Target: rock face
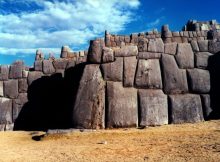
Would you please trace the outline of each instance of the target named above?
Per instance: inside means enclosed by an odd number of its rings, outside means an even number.
[[[9,124],[12,123],[12,100],[5,98],[0,98],[0,124],[7,124],[5,123]]]
[[[138,91],[140,110],[140,126],[152,126],[159,125],[168,124],[168,111],[167,96],[161,91],[163,90],[153,90],[147,89],[149,90],[143,90],[143,89]]]
[[[18,61],[14,63],[10,66],[9,77],[9,78],[13,79],[22,78],[22,71],[24,67],[22,66],[24,66],[22,61]]]
[[[34,70],[37,71],[42,71],[43,69],[43,61],[41,60],[36,60],[34,63]]]
[[[161,53],[149,52],[139,52],[138,54],[138,58],[141,59],[157,59],[161,58]]]
[[[34,81],[42,77],[43,75],[43,73],[42,72],[32,71],[34,72],[29,72],[27,82],[28,80],[28,82],[29,87],[32,83]]]
[[[88,55],[88,61],[94,63],[101,63],[102,55],[102,50],[104,46],[104,40],[100,39],[95,40],[90,42],[90,47]]]
[[[133,56],[137,56],[138,52],[138,50],[137,46],[131,45],[127,46],[124,46],[119,49],[118,48],[115,52],[115,56],[118,57],[124,57]]]
[[[124,75],[123,80],[123,85],[126,87],[132,87],[134,83],[135,73],[136,71],[137,61],[136,57],[124,57],[124,70],[123,77]]]
[[[198,68],[206,69],[208,65],[208,61],[210,56],[212,56],[212,54],[208,52],[199,52],[195,54],[196,66]]]
[[[135,84],[137,87],[144,88],[153,88],[160,89],[162,88],[162,84],[160,68],[159,60],[155,59],[150,59],[148,60],[139,60],[138,63],[137,73],[135,79]]]
[[[209,52],[210,52],[214,54],[218,53],[219,51],[220,53],[220,42],[218,42],[211,40],[213,41],[209,41]]]
[[[66,68],[68,61],[69,60],[60,59],[58,59],[53,62],[54,68],[57,70],[55,71],[60,70],[64,70]]]
[[[3,97],[4,95],[3,85],[3,81],[0,81],[0,97]]]
[[[27,93],[20,93],[18,97],[18,98],[13,100],[13,111],[12,118],[13,116],[13,121],[14,123],[17,118],[22,108],[27,101],[28,103]]]
[[[182,95],[171,95],[169,96],[170,106],[170,112],[171,116],[170,117],[170,122],[176,124],[184,123],[188,122],[192,123],[196,122],[203,121],[203,116],[201,100],[199,95],[189,94],[186,94]]]
[[[44,60],[43,63],[43,70],[44,74],[51,74],[55,72],[55,69],[54,69],[52,61],[48,60]]]
[[[25,79],[19,79],[18,82],[18,88],[19,86],[18,90],[20,94],[21,93],[27,92],[28,88],[28,85],[26,77]]]
[[[164,53],[168,54],[175,55],[177,50],[177,43],[166,43],[165,45],[165,49]]]
[[[107,47],[105,47],[103,48],[103,52],[102,61],[103,63],[114,62],[115,58],[114,60],[114,53],[112,49]]]
[[[213,111],[211,107],[211,101],[210,103],[211,99],[210,101],[210,95],[206,94],[202,94],[204,95],[201,95],[202,107],[203,105],[203,111],[204,119],[208,120],[209,119],[212,112]]]
[[[163,39],[156,39],[154,40],[150,40],[148,44],[148,50],[149,52],[153,52],[164,53],[164,44],[162,40]]]
[[[4,81],[4,91],[5,97],[11,98],[12,99],[17,98],[18,94],[18,80],[7,80],[9,81]]]
[[[9,70],[8,66],[2,66],[4,65],[0,66],[0,79],[1,81],[8,80],[9,74]]]
[[[208,50],[208,40],[200,40],[202,41],[198,41],[198,45],[201,52],[207,52]]]
[[[104,123],[105,101],[105,83],[102,78],[101,72],[99,68],[99,65],[87,65],[84,70],[83,74],[79,87],[75,103],[73,111],[73,124],[75,127],[93,129],[104,128]]]
[[[138,112],[137,92],[137,90],[133,88],[123,88],[122,84],[119,82],[107,82],[107,126],[108,128],[127,127],[133,127],[137,126]]]

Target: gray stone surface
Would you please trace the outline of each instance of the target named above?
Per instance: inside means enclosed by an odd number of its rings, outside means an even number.
[[[135,78],[135,84],[137,87],[144,88],[154,88],[158,89],[162,88],[162,83],[160,67],[159,60],[157,59],[150,59],[148,60],[139,60],[138,63],[137,72]]]
[[[103,49],[102,62],[105,63],[114,62],[115,60],[114,56],[114,52],[111,48],[105,47]]]
[[[179,68],[184,69],[190,68],[194,68],[194,54],[192,50],[191,45],[188,43],[181,43],[183,44],[178,44],[177,50],[177,54],[175,56],[177,63],[179,67]]]
[[[162,55],[161,63],[162,67],[161,67],[163,76],[163,80],[164,92],[167,94],[169,94],[184,93],[188,91],[187,79],[186,75],[186,71],[181,69],[178,69],[178,67],[174,58],[174,56],[165,54]]]
[[[138,51],[141,52],[146,52],[148,49],[147,50],[148,46],[148,39],[144,38],[139,38],[138,41]]]
[[[161,53],[149,52],[139,52],[138,54],[138,58],[141,59],[157,59],[161,58]]]
[[[12,123],[12,100],[11,100],[7,98],[0,98],[0,124],[3,124]]]
[[[19,79],[18,82],[18,89],[19,93],[22,93],[27,92],[28,88],[28,85],[26,77],[25,79]]]
[[[68,61],[67,59],[57,59],[53,61],[53,65],[56,70],[60,69],[64,70],[66,68]]]
[[[115,61],[115,62],[103,64],[101,66],[104,78],[107,81],[122,81],[123,75],[123,57],[117,57]]]
[[[191,69],[187,70],[187,72],[189,81],[189,85],[190,89],[191,90],[196,93],[208,93],[210,91],[211,85],[210,80],[210,76],[209,71],[200,69]]]
[[[169,96],[170,104],[170,122],[174,124],[186,123],[190,122],[191,123],[202,121],[203,121],[203,116],[201,100],[199,95],[189,94],[185,94],[183,95],[171,95]]]
[[[90,42],[90,47],[88,55],[88,61],[94,63],[101,63],[102,55],[102,50],[104,46],[105,46],[104,41],[103,39],[97,39]]]
[[[34,63],[34,70],[37,71],[42,71],[43,69],[43,61],[41,60],[36,60]]]
[[[69,60],[67,64],[66,69],[73,68],[76,64],[74,60]]]
[[[161,38],[158,38],[154,40],[150,40],[148,44],[148,50],[149,52],[153,52],[164,53],[164,44]]]
[[[17,61],[13,63],[10,67],[9,74],[9,78],[13,79],[22,78],[22,71],[24,68],[24,63],[21,61]]]
[[[1,81],[8,80],[9,74],[9,70],[8,66],[4,65],[1,65],[0,68],[0,79]]]
[[[0,81],[0,97],[3,97],[4,95],[4,94],[3,81]]]
[[[207,52],[208,50],[208,40],[200,40],[202,41],[198,41],[198,45],[200,50],[200,52]]]
[[[133,88],[123,88],[122,84],[119,82],[107,82],[107,126],[108,128],[127,127],[133,127],[137,126],[138,114],[138,109],[137,94],[137,90]]]
[[[14,123],[17,118],[21,110],[24,105],[24,104],[28,102],[27,93],[20,93],[18,96],[18,98],[13,100],[13,112],[12,117]]]
[[[32,71],[34,72],[29,72],[27,82],[28,80],[28,82],[29,87],[32,83],[34,81],[42,77],[43,75],[43,73],[42,72]]]
[[[165,47],[165,49],[164,53],[169,54],[175,55],[177,51],[177,43],[173,42],[175,43],[166,43],[164,49]]]
[[[53,65],[52,61],[48,60],[44,60],[43,63],[43,73],[46,74],[51,74],[55,72],[55,69]]]
[[[84,70],[83,75],[81,79],[73,111],[73,124],[75,127],[82,128],[93,129],[104,128],[104,123],[105,101],[105,81],[103,80],[101,72],[98,65],[92,64],[94,65],[87,65]]]
[[[220,52],[220,42],[213,41],[209,41],[209,46],[208,44],[209,48],[209,52],[213,53],[214,54]]]
[[[205,120],[209,119],[210,116],[213,110],[212,111],[211,104],[210,95],[208,94],[203,94],[202,93],[201,98],[203,109],[203,115]]]
[[[14,125],[14,123],[10,123],[12,124],[6,124],[5,127],[5,131],[13,131]]]
[[[135,75],[137,64],[137,60],[135,56],[131,57],[124,57],[124,66],[123,81],[123,85],[126,87],[132,87],[134,85],[134,81]]]
[[[22,71],[22,76],[23,78],[27,78],[28,76],[29,71],[25,70]]]
[[[17,98],[18,94],[18,80],[7,80],[9,81],[4,81],[4,96],[12,99]]]
[[[0,124],[0,131],[4,131],[5,129],[5,124]]]
[[[199,47],[197,41],[193,40],[192,42],[191,40],[191,46],[194,52],[199,52]]]
[[[159,125],[168,124],[168,108],[167,97],[163,92],[162,90],[150,90],[152,89],[145,90],[141,89],[143,90],[138,90],[139,101],[140,109],[140,117],[139,121],[140,126],[152,126]]]
[[[206,69],[208,65],[208,61],[210,56],[212,56],[212,54],[208,52],[199,52],[195,54],[196,67],[199,68]]]
[[[117,49],[116,48],[114,55],[115,53],[115,57],[124,57],[133,56],[137,56],[138,54],[138,50],[137,46],[133,45],[128,45],[126,46],[122,46],[121,48]]]

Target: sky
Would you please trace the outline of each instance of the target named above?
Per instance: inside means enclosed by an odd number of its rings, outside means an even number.
[[[187,21],[191,19],[204,21],[214,19],[220,22],[219,6],[220,2],[219,0],[204,1],[198,0],[126,0],[0,0],[0,64],[10,64],[17,60],[24,60],[25,64],[30,66],[33,65],[36,50],[41,49],[45,55],[52,53],[58,58],[60,54],[60,50],[63,45],[69,45],[73,51],[86,50],[89,45],[89,41],[98,37],[103,37],[105,30],[113,34],[127,34],[145,32],[154,29],[161,30],[161,26],[167,23],[172,31],[180,31]]]

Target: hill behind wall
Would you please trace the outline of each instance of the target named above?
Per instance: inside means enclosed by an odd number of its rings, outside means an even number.
[[[18,61],[9,66],[1,66],[0,71],[0,130],[43,130],[59,128],[86,128],[90,129],[147,126],[152,126],[173,123],[197,122],[212,118],[219,118],[220,106],[218,96],[220,89],[219,83],[220,81],[220,43],[219,24],[214,21],[203,22],[189,21],[184,27],[183,31],[177,32],[171,32],[167,25],[163,26],[161,32],[153,31],[145,33],[133,34],[127,36],[113,35],[107,32],[105,34],[105,38],[101,38],[91,41],[88,51],[73,52],[66,46],[62,47],[61,52],[61,58],[57,59],[51,57],[47,60],[44,59],[42,52],[37,51],[34,64],[34,68],[26,68],[22,62]]]

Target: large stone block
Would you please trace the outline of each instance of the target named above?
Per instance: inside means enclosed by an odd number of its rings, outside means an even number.
[[[201,100],[199,95],[189,94],[185,94],[183,95],[171,95],[169,96],[170,108],[170,122],[174,124],[186,123],[190,122],[191,123],[202,121],[203,121],[203,116]]]
[[[148,47],[148,39],[144,38],[139,38],[138,41],[138,51],[141,52],[146,52]]]
[[[12,100],[11,100],[7,98],[0,98],[0,124],[5,124],[12,123]]]
[[[153,52],[164,53],[164,44],[161,38],[159,38],[155,39],[153,41],[153,39],[149,41],[148,46],[148,50],[149,52]]]
[[[137,94],[137,90],[133,88],[123,88],[122,84],[119,82],[107,82],[107,121],[106,119],[108,128],[119,127],[133,127],[137,126],[138,114],[138,109]]]
[[[164,53],[168,54],[175,55],[177,51],[177,43],[175,42],[173,43],[166,43],[165,45],[165,49]]]
[[[135,84],[137,87],[144,88],[154,88],[158,89],[162,88],[162,83],[160,67],[159,60],[157,59],[151,59],[147,60],[140,60],[138,61],[138,65],[137,72],[135,78]]]
[[[21,93],[27,92],[28,88],[28,85],[26,77],[25,79],[19,79],[18,82],[18,88],[19,86],[18,90],[20,94]]]
[[[79,87],[73,111],[73,124],[75,127],[92,129],[103,128],[104,128],[105,100],[105,81],[103,80],[101,72],[99,68],[99,65],[93,65],[95,64],[91,65],[87,65],[84,70],[82,78],[81,78]]]
[[[37,71],[42,71],[43,69],[43,61],[41,60],[36,60],[34,63],[34,70]]]
[[[28,82],[29,87],[32,83],[34,81],[42,77],[43,75],[43,73],[42,72],[32,71],[34,72],[29,72],[27,82],[28,80]]]
[[[0,81],[0,97],[3,97],[4,95],[4,94],[3,81]]]
[[[206,69],[208,65],[209,57],[213,55],[212,54],[208,52],[199,52],[195,54],[196,67],[199,68]]]
[[[208,40],[200,40],[202,41],[198,41],[198,45],[200,50],[200,52],[207,52],[208,50]]]
[[[208,44],[209,48],[208,46],[209,49],[209,53],[210,52],[214,54],[220,52],[220,42],[218,42],[211,40],[213,41],[209,41],[209,46]]]
[[[9,74],[9,70],[8,66],[2,65],[0,67],[0,79],[1,81],[8,80]]]
[[[95,39],[97,40],[90,41],[90,44],[88,56],[88,61],[94,63],[101,63],[102,55],[102,50],[105,45],[105,44],[103,39]]]
[[[139,121],[140,126],[152,126],[159,125],[168,124],[168,108],[167,97],[163,92],[162,90],[153,90],[147,89],[149,90],[140,90],[138,91],[140,110],[140,117]]]
[[[161,58],[161,53],[149,52],[139,52],[138,54],[138,58],[141,59],[157,59]]]
[[[199,47],[197,41],[193,40],[192,42],[191,40],[191,45],[194,52],[199,52]]]
[[[190,68],[194,68],[194,54],[192,50],[191,45],[188,43],[181,43],[183,44],[178,44],[177,50],[177,54],[175,56],[177,63],[179,67],[179,68],[184,69]]]
[[[10,66],[9,77],[9,78],[13,79],[22,78],[22,71],[24,68],[24,63],[21,61],[17,61],[15,62]]]
[[[20,93],[18,96],[18,98],[13,100],[13,115],[12,113],[13,122],[15,122],[15,121],[19,115],[20,112],[25,103],[29,102],[28,101],[27,93]]]
[[[103,52],[102,61],[103,63],[114,62],[115,58],[114,57],[114,51],[110,48],[105,47],[103,48]]]
[[[135,74],[137,65],[137,60],[135,56],[131,57],[124,57],[124,70],[123,85],[126,87],[132,87],[134,83]]]
[[[189,82],[190,91],[191,89],[193,92],[200,93],[209,93],[211,86],[210,80],[210,76],[209,71],[200,69],[191,69],[187,70],[187,71]]]
[[[69,60],[63,59],[57,59],[53,61],[54,68],[57,70],[59,69],[60,70],[64,70],[66,68],[68,61]]]
[[[4,96],[12,99],[17,98],[18,94],[18,80],[7,80],[9,81],[4,81]]]
[[[178,69],[178,67],[174,58],[174,56],[170,55],[163,54],[161,63],[162,67],[163,81],[164,92],[167,94],[169,94],[184,93],[188,91],[187,79],[186,75],[186,71],[181,69]]]
[[[74,60],[69,60],[67,64],[66,69],[72,68],[76,65],[76,61]]]
[[[203,108],[203,115],[205,120],[209,119],[211,114],[213,111],[211,107],[211,104],[210,95],[206,94],[202,94],[201,97],[202,104]]]
[[[123,46],[120,48],[115,50],[115,56],[118,57],[124,57],[133,56],[137,56],[138,54],[138,50],[137,46],[131,45],[127,45],[129,46]]]
[[[104,78],[107,81],[122,81],[123,71],[123,57],[117,57],[115,61],[115,62],[103,64],[101,66]]]
[[[44,60],[43,63],[43,73],[46,74],[51,74],[55,72],[55,69],[53,65],[52,61],[48,60]]]

